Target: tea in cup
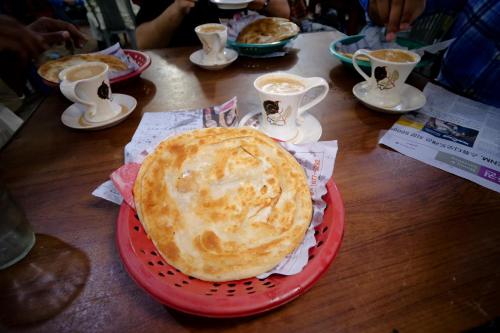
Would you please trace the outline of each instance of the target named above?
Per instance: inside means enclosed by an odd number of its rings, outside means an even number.
[[[227,29],[225,25],[214,23],[208,23],[196,27],[195,31],[203,46],[203,51],[202,60],[205,65],[214,65],[218,64],[225,63],[227,60],[224,54],[224,50],[227,40]]]
[[[302,116],[304,112],[317,104],[325,98],[329,90],[329,85],[324,79],[319,77],[305,78],[297,75],[281,72],[277,72],[260,76],[254,82],[254,87],[258,91],[260,99],[262,103],[262,114],[261,129],[269,136],[282,141],[288,141],[294,139],[298,133],[298,125],[302,124],[303,120]],[[310,90],[316,87],[323,87],[321,94],[316,97],[305,105],[301,105],[304,95]]]
[[[369,103],[373,104],[380,107],[393,107],[399,104],[401,99],[401,91],[405,81],[411,72],[420,60],[420,56],[413,52],[405,50],[395,49],[384,49],[372,51],[361,49],[354,53],[352,58],[354,67],[369,84],[367,98]],[[372,73],[370,77],[361,70],[355,59],[362,56],[367,56],[371,64]]]
[[[63,95],[73,102],[81,104],[85,109],[83,117],[85,121],[92,123],[99,123],[110,119],[121,113],[121,106],[111,101],[111,90],[107,74],[109,69],[107,64],[99,62],[88,62],[86,63],[73,66],[64,71],[60,88]]]

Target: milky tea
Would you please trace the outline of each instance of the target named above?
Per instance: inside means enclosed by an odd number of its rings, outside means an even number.
[[[393,49],[380,49],[382,50],[378,50],[370,52],[371,56],[381,60],[390,61],[388,62],[410,63],[415,62],[415,57],[410,54],[406,52]]]
[[[203,33],[207,33],[220,32],[225,30],[226,29],[222,26],[218,25],[208,25],[200,28],[199,31]]]
[[[267,80],[261,83],[260,86],[263,91],[267,93],[274,94],[290,94],[299,93],[305,90],[306,88],[301,82],[293,80],[288,78],[280,77],[275,77]]]
[[[66,73],[65,78],[69,81],[77,81],[89,78],[91,78],[100,74],[104,71],[103,67],[98,65],[91,65],[87,66],[84,66],[76,68],[71,70]]]

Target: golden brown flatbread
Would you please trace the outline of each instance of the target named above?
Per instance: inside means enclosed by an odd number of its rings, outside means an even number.
[[[211,128],[188,132],[165,140],[146,159],[140,169],[134,188],[134,199],[138,215],[148,235],[167,262],[187,275],[208,281],[226,281],[252,277],[270,270],[279,263],[301,243],[311,220],[312,204],[305,172],[292,155],[267,136],[251,128]]]
[[[239,34],[237,38],[237,42],[244,43],[262,44],[276,42],[292,37],[298,34],[300,30],[296,24],[284,18],[270,17],[272,18],[265,18],[259,19],[247,25]]]
[[[114,56],[110,55],[96,54],[81,54],[77,55],[74,55],[63,57],[59,59],[47,62],[38,68],[38,74],[46,80],[53,83],[60,83],[59,74],[63,70],[72,66],[80,64],[86,62],[90,62],[97,61],[107,63],[111,71],[123,71],[128,69],[127,65],[118,58]]]

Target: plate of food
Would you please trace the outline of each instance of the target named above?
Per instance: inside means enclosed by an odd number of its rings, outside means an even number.
[[[243,55],[256,56],[268,54],[282,50],[284,46],[297,36],[301,29],[294,23],[284,18],[270,17],[266,17],[264,18],[260,18],[248,24],[240,31],[235,40],[228,39],[228,46],[238,51],[239,54]]]
[[[305,254],[305,266],[295,275],[261,275],[279,264],[301,244],[313,218],[312,200],[304,170],[289,152],[261,132],[248,128],[233,129],[211,128],[189,132],[171,137],[159,144],[141,165],[132,166],[129,173],[124,169],[122,179],[134,177],[132,201],[125,195],[126,203],[122,204],[117,221],[117,246],[125,267],[135,282],[159,302],[180,311],[207,317],[242,317],[267,311],[289,302],[310,289],[331,264],[339,249],[344,228],[344,210],[341,197],[333,181],[328,182],[322,201],[327,204],[322,218],[311,232],[315,244]]]
[[[247,7],[249,3],[253,1],[254,0],[209,0],[213,3],[216,4],[218,8],[223,9],[232,10],[239,9],[243,9]]]
[[[49,61],[41,65],[38,69],[38,73],[45,83],[51,86],[57,86],[64,71],[70,67],[76,65],[86,62],[92,62],[97,61],[107,63],[110,69],[110,83],[116,83],[138,76],[151,65],[151,58],[145,53],[138,51],[125,49],[123,51],[126,61],[121,60],[118,56],[112,55],[96,53],[90,54],[80,54],[67,56],[54,60]]]

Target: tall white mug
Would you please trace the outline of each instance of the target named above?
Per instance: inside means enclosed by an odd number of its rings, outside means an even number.
[[[99,123],[110,119],[121,113],[121,106],[111,100],[111,90],[107,74],[109,69],[107,64],[100,62],[88,62],[83,64],[73,66],[64,71],[60,88],[63,95],[73,102],[81,104],[85,109],[83,117],[85,121],[92,123]]]
[[[370,51],[371,50],[360,49],[355,52],[352,58],[354,67],[358,72],[369,84],[367,98],[370,103],[382,107],[394,107],[400,103],[402,87],[408,76],[420,60],[420,56],[413,52],[405,50],[395,49],[385,49]],[[365,74],[358,64],[356,59],[362,55],[368,57],[371,64],[371,77]]]
[[[195,32],[200,40],[203,46],[203,63],[207,65],[212,65],[224,63],[227,61],[224,54],[224,50],[227,40],[227,29],[225,25],[214,23],[208,23],[196,27]]]
[[[254,82],[254,87],[258,91],[262,106],[262,115],[261,130],[271,137],[283,141],[291,140],[297,136],[298,132],[298,125],[302,124],[303,120],[302,115],[308,110],[323,100],[326,96],[329,90],[329,85],[323,78],[317,77],[305,78],[297,75],[281,72],[277,72],[259,76]],[[322,87],[323,91],[317,96],[306,104],[302,105],[303,98],[306,93],[316,87]]]

